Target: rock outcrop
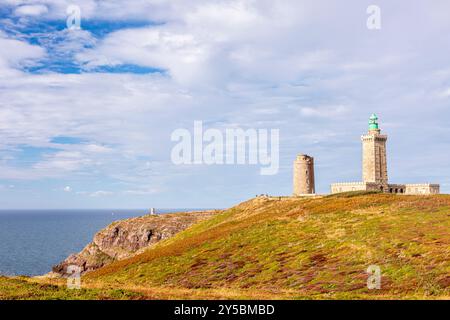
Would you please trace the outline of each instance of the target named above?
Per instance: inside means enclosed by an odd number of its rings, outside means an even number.
[[[67,266],[74,265],[81,267],[81,273],[92,271],[117,260],[125,259],[140,253],[162,240],[167,239],[173,236],[177,233],[200,221],[207,219],[219,211],[202,211],[156,215],[147,215],[114,222],[97,233],[94,237],[93,241],[86,246],[82,251],[76,254],[72,254],[63,261],[51,269],[54,271],[47,276],[63,276],[67,275]]]

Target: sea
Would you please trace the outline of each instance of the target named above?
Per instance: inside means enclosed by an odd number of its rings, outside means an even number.
[[[53,266],[65,259],[70,254],[79,252],[90,242],[98,231],[114,221],[148,214],[149,209],[120,209],[116,210],[108,209],[93,209],[91,210],[0,210],[0,275],[22,275],[33,276],[45,274],[51,270]],[[201,209],[156,209],[156,214],[163,214],[171,212],[183,212]]]

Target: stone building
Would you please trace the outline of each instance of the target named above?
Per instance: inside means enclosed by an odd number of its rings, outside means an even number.
[[[315,194],[315,188],[314,165],[314,158],[310,156],[303,154],[299,154],[294,162],[293,168],[293,192],[294,196],[309,195]]]
[[[362,182],[357,182],[335,183],[331,185],[331,193],[336,193],[361,190],[372,191],[380,191],[388,193],[411,194],[436,194],[440,193],[440,188],[439,184],[421,183],[423,184],[389,184],[388,180],[386,148],[387,135],[381,134],[378,123],[378,117],[373,113],[369,120],[369,132],[361,137],[362,145]]]

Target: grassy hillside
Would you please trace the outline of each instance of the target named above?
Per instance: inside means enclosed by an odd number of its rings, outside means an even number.
[[[450,196],[442,195],[425,197],[362,193],[326,196],[319,199],[270,200],[258,198],[243,203],[188,229],[135,257],[114,263],[86,275],[82,280],[89,286],[108,286],[116,288],[129,288],[141,292],[166,292],[168,298],[187,297],[206,298],[210,297],[257,298],[450,298]],[[382,271],[381,290],[368,290],[366,286],[367,276],[366,270],[369,265],[378,265]]]
[[[113,299],[142,299],[143,295],[139,293],[120,289],[105,289],[101,288],[97,289],[93,288],[92,289],[72,290],[67,289],[64,285],[64,281],[50,280],[49,279],[41,280],[24,277],[16,277],[12,278],[4,277],[0,277],[0,300],[6,299],[11,300],[46,300],[50,299],[59,300],[64,300],[68,299],[72,300]]]

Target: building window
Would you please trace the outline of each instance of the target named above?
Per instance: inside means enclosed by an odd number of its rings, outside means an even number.
[[[391,194],[393,191],[393,189],[391,187],[389,191]]]

